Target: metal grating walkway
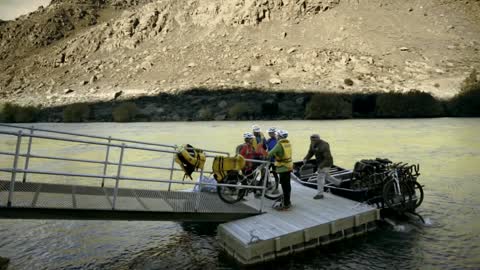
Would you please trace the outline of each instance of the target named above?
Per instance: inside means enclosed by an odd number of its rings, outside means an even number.
[[[68,219],[123,220],[161,220],[184,221],[216,221],[220,222],[238,219],[259,214],[259,211],[243,203],[227,204],[220,200],[216,193],[177,191],[145,190],[137,189],[119,189],[114,210],[113,206],[114,188],[54,184],[27,182],[16,182],[11,207],[7,206],[10,181],[0,181],[0,218],[47,219]]]

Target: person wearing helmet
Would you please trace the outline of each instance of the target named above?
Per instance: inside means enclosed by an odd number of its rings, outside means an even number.
[[[317,177],[317,195],[314,196],[314,199],[323,199],[324,197],[323,193],[324,189],[325,180],[329,181],[335,185],[339,185],[341,181],[333,177],[329,174],[330,168],[333,164],[333,158],[331,154],[329,145],[326,141],[322,140],[318,134],[312,134],[310,137],[311,144],[310,145],[309,150],[302,163],[305,164],[314,154],[316,159],[318,176]]]
[[[277,143],[276,132],[277,131],[276,128],[272,127],[268,129],[269,140],[268,138],[266,141],[267,150],[270,151],[275,147]],[[279,183],[279,178],[277,173],[276,170],[275,165],[274,163],[275,159],[273,156],[270,160],[271,164],[270,163],[270,168],[275,180],[276,184],[277,188]],[[273,194],[277,194],[279,192],[278,189],[272,192],[275,193]]]
[[[242,156],[246,159],[253,159],[255,155],[255,150],[253,147],[252,143],[254,139],[254,135],[249,132],[243,133],[244,143],[236,147],[236,154],[238,154]],[[252,162],[247,162],[245,163],[244,174],[250,174],[253,169]]]
[[[289,210],[291,207],[290,192],[291,194],[290,174],[293,169],[292,156],[292,150],[291,145],[288,139],[288,131],[284,130],[277,131],[278,141],[276,145],[269,153],[267,157],[270,158],[274,157],[275,159],[276,172],[279,174],[280,182],[283,192],[283,200],[282,204],[274,208],[277,210]]]
[[[266,157],[267,153],[267,149],[265,137],[263,133],[258,125],[253,125],[252,128],[254,139],[252,142],[252,144],[256,152],[256,159],[262,160]]]

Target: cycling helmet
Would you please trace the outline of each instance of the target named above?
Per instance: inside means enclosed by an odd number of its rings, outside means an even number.
[[[243,137],[246,139],[253,139],[254,137],[254,135],[252,133],[248,132],[247,132],[243,134]]]
[[[278,130],[277,133],[278,137],[283,138],[287,138],[288,136],[288,131],[284,130]]]

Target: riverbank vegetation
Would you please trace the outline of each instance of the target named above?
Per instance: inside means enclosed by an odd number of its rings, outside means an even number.
[[[40,110],[41,109],[33,106],[21,106],[16,104],[10,103],[0,103],[0,122],[7,122],[26,123],[35,121],[40,120],[37,115]]]
[[[63,111],[63,118],[64,122],[81,122],[86,121],[89,119],[90,115],[90,108],[88,104],[83,103],[79,103],[75,104],[67,105]]]
[[[375,118],[407,118],[430,117],[480,117],[480,83],[474,70],[471,75],[465,79],[460,92],[449,100],[441,100],[428,93],[417,90],[411,90],[407,92],[398,92],[378,93],[374,92],[349,94],[343,93],[321,93],[290,91],[272,92],[261,89],[246,89],[240,88],[211,90],[204,88],[197,88],[173,94],[162,93],[157,96],[146,96],[130,100],[94,103],[90,104],[74,104],[62,107],[46,108],[24,107],[9,103],[0,104],[0,122],[29,122],[40,121],[44,122],[55,121],[75,122],[92,121],[114,121],[119,122],[142,121],[192,121],[215,120],[257,120],[266,119],[279,120],[322,119]]]

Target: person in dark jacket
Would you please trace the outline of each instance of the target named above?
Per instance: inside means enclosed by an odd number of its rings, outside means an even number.
[[[311,157],[315,156],[317,164],[317,174],[318,172],[317,181],[317,187],[318,193],[314,197],[314,199],[323,199],[324,195],[323,195],[325,180],[335,185],[339,185],[341,181],[333,177],[329,173],[330,169],[333,165],[333,158],[330,151],[330,147],[328,143],[320,138],[319,134],[313,134],[310,138],[311,143],[308,152],[303,161],[304,165]]]

